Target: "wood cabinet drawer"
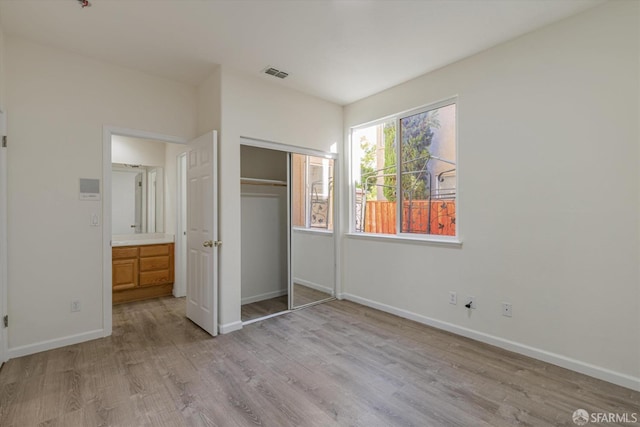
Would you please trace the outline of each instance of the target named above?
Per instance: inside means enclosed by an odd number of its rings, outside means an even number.
[[[158,271],[140,272],[139,285],[142,286],[147,286],[173,282],[173,278],[169,276],[171,275],[169,270],[162,270]]]
[[[138,258],[138,247],[116,247],[112,249],[112,259]]]
[[[140,257],[147,257],[163,255],[169,255],[169,249],[171,245],[167,244],[165,245],[148,245],[140,247]]]
[[[170,266],[170,259],[168,255],[166,256],[160,256],[152,257],[140,258],[140,271],[143,272],[148,271],[165,270],[169,270]]]

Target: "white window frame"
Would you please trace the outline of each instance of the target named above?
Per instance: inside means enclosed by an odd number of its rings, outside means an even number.
[[[460,197],[458,132],[459,108],[458,97],[454,96],[443,100],[418,107],[358,125],[350,127],[349,131],[348,158],[349,192],[349,237],[378,240],[401,240],[413,242],[423,242],[441,244],[461,245],[460,222]],[[353,169],[353,146],[354,142],[352,136],[354,131],[394,121],[396,126],[395,143],[397,164],[401,163],[401,147],[398,139],[400,135],[400,121],[405,118],[444,107],[454,104],[456,109],[455,120],[455,138],[456,190],[455,199],[456,219],[455,236],[449,236],[402,232],[401,224],[402,220],[402,198],[400,189],[402,168],[396,167],[397,204],[396,209],[396,234],[385,234],[362,232],[356,231],[355,198],[355,185]]]

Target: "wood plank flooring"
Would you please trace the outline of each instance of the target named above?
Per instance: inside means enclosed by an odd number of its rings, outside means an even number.
[[[294,283],[294,291],[293,306],[297,307],[331,298],[331,294],[324,292],[296,283]]]
[[[233,333],[212,338],[185,318],[185,300],[170,297],[115,306],[113,336],[11,360],[0,370],[0,425],[4,427],[45,426],[277,426],[447,426],[575,426],[570,417],[575,409],[621,413],[640,412],[640,393],[345,301],[333,301],[255,323]]]
[[[241,320],[246,321],[263,317],[272,314],[279,313],[288,309],[288,295],[285,295],[244,305],[241,306]],[[330,298],[330,294],[326,293],[295,283],[294,286],[294,300],[293,304],[294,308],[315,302],[321,301]]]
[[[242,322],[263,317],[268,315],[282,312],[288,310],[288,295],[285,295],[247,304],[241,305],[241,318]]]

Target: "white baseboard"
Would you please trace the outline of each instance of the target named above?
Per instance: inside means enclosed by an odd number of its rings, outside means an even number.
[[[557,354],[516,342],[428,317],[405,310],[347,293],[339,294],[339,298],[354,302],[389,313],[439,329],[469,338],[549,363],[621,386],[640,392],[640,378],[635,377]]]
[[[227,324],[223,324],[219,325],[219,333],[221,334],[225,334],[229,333],[242,329],[243,325],[243,321],[235,321],[237,322],[232,322]]]
[[[248,297],[242,298],[241,305],[243,305],[261,301],[282,296],[287,294],[289,290],[285,289],[282,289],[261,294]]]
[[[7,360],[19,357],[37,353],[62,347],[76,344],[104,337],[104,329],[99,329],[65,337],[45,341],[18,347],[8,349],[8,358]],[[243,325],[241,321],[239,321],[219,326],[219,331],[222,335],[228,333],[241,329]]]
[[[334,289],[312,282],[303,279],[297,278],[293,278],[293,282],[318,291],[332,295],[334,295]]]
[[[45,341],[41,342],[8,349],[8,353],[9,359],[28,355],[62,347],[76,344],[95,339],[102,338],[104,335],[104,329],[99,329],[65,337]]]

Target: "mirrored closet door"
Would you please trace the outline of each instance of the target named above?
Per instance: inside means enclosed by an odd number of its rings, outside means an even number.
[[[335,253],[333,227],[334,160],[330,158],[291,153],[291,168],[291,250],[292,308],[297,308],[329,299],[335,296]]]

